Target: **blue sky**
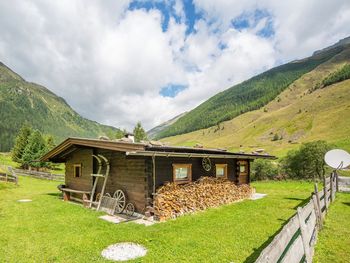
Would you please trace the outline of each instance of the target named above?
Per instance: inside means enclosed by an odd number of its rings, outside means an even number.
[[[133,0],[101,1],[71,0],[50,1],[34,0],[0,1],[0,46],[0,61],[29,81],[41,84],[63,98],[81,115],[101,123],[132,130],[136,122],[140,121],[147,130],[197,106],[214,95],[263,71],[283,63],[311,55],[314,51],[331,45],[350,34],[350,0],[286,0],[282,1],[270,0],[178,0],[160,1]]]
[[[135,0],[130,3],[128,8],[129,10],[144,9],[148,11],[152,9],[157,9],[162,13],[163,17],[161,26],[163,31],[167,31],[168,28],[169,18],[172,17],[174,18],[176,22],[181,23],[181,17],[176,12],[174,7],[176,3],[175,1],[142,1]],[[189,34],[193,32],[195,23],[197,20],[202,18],[202,13],[196,10],[192,0],[185,0],[182,1],[185,18],[185,23],[187,27],[186,34]]]

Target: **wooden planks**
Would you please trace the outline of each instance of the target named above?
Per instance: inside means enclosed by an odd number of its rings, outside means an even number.
[[[273,262],[277,262],[290,242],[292,238],[295,234],[299,227],[298,220],[297,216],[295,214],[283,228],[280,233],[278,233],[270,244],[263,251],[260,255],[256,262],[262,263]]]
[[[332,173],[330,177],[324,179],[324,188],[319,191],[316,183],[315,185],[315,191],[311,196],[310,201],[303,207],[298,207],[296,216],[295,214],[275,237],[271,243],[262,251],[256,262],[261,263],[283,262],[288,263],[300,262],[304,259],[307,262],[312,262],[312,258],[314,253],[314,249],[317,239],[318,231],[321,229],[324,218],[327,212],[327,208],[334,200],[337,187],[337,174]]]
[[[289,249],[286,254],[281,261],[283,263],[299,263],[303,257],[304,256],[304,252],[302,239],[301,236],[298,236],[298,237],[293,243]],[[278,262],[276,261],[270,261],[273,262]]]

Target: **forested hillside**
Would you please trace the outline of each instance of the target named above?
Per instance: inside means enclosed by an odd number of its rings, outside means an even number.
[[[1,115],[0,124],[0,151],[9,151],[13,145],[15,136],[22,125],[26,122],[34,128],[39,130],[45,134],[52,134],[57,142],[64,139],[69,136],[97,137],[100,135],[106,135],[113,138],[119,129],[94,122],[82,117],[77,113],[62,99],[44,87],[36,84],[27,82],[17,74],[0,62],[0,111]]]
[[[258,109],[262,107],[274,99],[293,82],[303,75],[331,58],[343,50],[345,46],[337,46],[333,48],[321,51],[310,57],[302,60],[295,61],[276,67],[228,89],[216,95],[203,103],[196,108],[185,115],[159,133],[156,137],[161,138],[186,133],[200,129],[210,127],[238,116],[246,112]]]
[[[198,143],[208,147],[226,148],[233,151],[239,151],[250,152],[263,149],[269,153],[283,156],[288,150],[298,148],[301,143],[319,140],[324,140],[339,148],[350,150],[350,104],[350,79],[346,78],[350,62],[350,46],[344,46],[343,51],[335,55],[330,59],[296,80],[273,100],[259,109],[245,113],[221,124],[189,133],[166,138],[162,141],[174,145],[183,145],[192,146]],[[313,89],[320,83],[324,83],[323,88]]]

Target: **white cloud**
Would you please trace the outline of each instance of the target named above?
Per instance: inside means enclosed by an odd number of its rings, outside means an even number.
[[[0,0],[0,60],[27,79],[44,85],[67,100],[78,112],[89,118],[100,122],[130,129],[137,121],[141,121],[147,129],[178,114],[191,109],[209,97],[239,82],[280,63],[309,55],[315,50],[329,45],[350,34],[350,3],[344,0],[328,1],[254,1],[194,0],[196,10],[202,12],[202,18],[195,22],[194,31],[186,36],[187,27],[184,6],[180,0],[171,1],[172,12],[181,18],[179,23],[171,16],[166,32],[162,30],[163,17],[161,11],[153,9],[128,10],[129,1],[88,1],[79,0],[41,1],[10,1]],[[266,39],[256,34],[268,24],[267,18],[263,18],[251,27],[239,31],[231,27],[231,21],[243,13],[253,13],[257,9],[267,10],[271,17],[275,31],[273,36]],[[189,87],[178,94],[175,98],[163,97],[159,94],[160,89],[170,83],[186,85]]]

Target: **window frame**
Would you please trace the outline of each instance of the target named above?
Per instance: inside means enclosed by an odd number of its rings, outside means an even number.
[[[74,178],[78,178],[82,177],[82,165],[80,164],[74,164],[73,167],[73,174]],[[79,168],[79,176],[77,176],[76,171],[77,171],[76,168]]]
[[[215,177],[218,178],[228,179],[228,168],[227,170],[228,164],[215,164]],[[224,176],[218,176],[217,173],[217,168],[224,168]]]
[[[184,163],[175,163],[177,164],[172,164],[173,168],[173,182],[177,184],[183,184],[188,183],[192,181],[192,164]],[[188,171],[188,175],[186,179],[177,179],[176,176],[176,169],[179,168],[187,168],[189,172]]]

